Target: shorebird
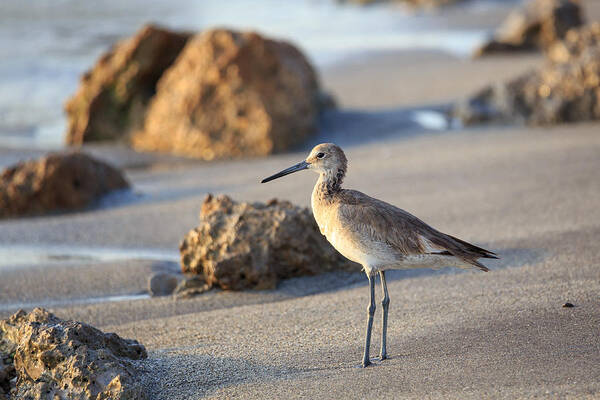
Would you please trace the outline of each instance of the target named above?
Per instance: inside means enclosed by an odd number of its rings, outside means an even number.
[[[455,267],[469,269],[489,270],[477,260],[481,258],[495,259],[499,257],[494,253],[438,231],[408,212],[355,190],[342,189],[341,185],[347,170],[347,159],[341,148],[331,142],[316,145],[305,160],[262,180],[261,184],[307,168],[316,172],[320,175],[312,191],[311,204],[314,216],[321,232],[338,252],[347,258],[362,265],[368,279],[370,292],[364,350],[361,367],[366,367],[372,363],[369,354],[373,321],[375,310],[375,277],[379,275],[383,294],[382,305],[382,333],[379,359],[383,361],[388,357],[386,349],[388,313],[390,301],[385,274],[385,270],[402,269]]]

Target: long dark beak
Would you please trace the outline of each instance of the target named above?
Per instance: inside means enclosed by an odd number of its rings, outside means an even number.
[[[299,163],[279,172],[262,180],[261,183],[265,183],[284,176],[292,173],[306,169],[309,167],[309,163],[305,162],[307,161],[303,161]]]

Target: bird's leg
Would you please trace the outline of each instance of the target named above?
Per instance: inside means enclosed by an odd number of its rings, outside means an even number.
[[[383,294],[382,305],[383,310],[382,315],[382,333],[380,353],[380,358],[382,361],[388,358],[386,348],[387,328],[388,312],[390,300],[388,293],[387,285],[384,271],[379,272]]]
[[[370,289],[370,302],[367,310],[368,312],[368,318],[367,322],[365,343],[364,354],[363,358],[362,367],[366,367],[371,364],[369,354],[372,327],[373,323],[373,319],[376,307],[375,304],[375,278],[368,273],[368,277]]]

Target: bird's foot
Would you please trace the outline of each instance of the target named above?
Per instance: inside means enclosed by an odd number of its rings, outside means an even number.
[[[372,358],[368,360],[363,360],[363,362],[359,365],[355,367],[359,368],[365,368],[371,366],[377,365],[379,362],[380,361],[379,358]]]
[[[381,354],[378,359],[379,361],[383,361],[390,358],[389,357],[387,354]]]

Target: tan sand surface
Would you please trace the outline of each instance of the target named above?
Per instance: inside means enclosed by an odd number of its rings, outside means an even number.
[[[352,150],[349,186],[359,187],[409,209],[444,230],[496,250],[504,259],[490,263],[491,273],[442,271],[430,274],[395,273],[391,283],[390,348],[392,359],[365,371],[353,368],[360,360],[367,295],[365,283],[304,297],[253,305],[243,305],[108,327],[122,334],[139,338],[151,349],[152,358],[146,378],[157,398],[231,397],[258,398],[340,398],[441,397],[456,398],[575,397],[598,396],[600,372],[600,255],[597,242],[600,233],[599,182],[596,171],[600,168],[600,139],[592,125],[560,130],[480,132],[423,138]],[[291,178],[268,187],[285,186],[273,190],[307,195],[310,182]],[[560,307],[568,301],[578,306],[571,309]],[[247,196],[252,198],[267,189],[258,189]],[[201,308],[204,299],[191,300]],[[454,156],[448,149],[461,148]],[[428,148],[427,157],[418,156]]]
[[[600,234],[599,196],[600,141],[595,124],[545,129],[495,129],[394,140],[349,148],[350,170],[347,184],[406,208],[441,229],[497,251],[503,260],[488,263],[493,271],[487,274],[447,271],[392,274],[389,344],[392,359],[367,370],[353,369],[360,356],[367,296],[365,284],[355,274],[298,279],[272,292],[229,293],[215,292],[190,300],[154,299],[57,308],[59,316],[78,318],[126,336],[136,337],[148,346],[151,356],[145,377],[156,399],[185,399],[205,396],[270,398],[305,397],[346,398],[379,397],[530,397],[597,396],[600,376],[600,254],[597,240]],[[223,180],[229,175],[228,192],[237,198],[262,200],[279,195],[307,205],[313,176],[309,172],[268,185],[258,185],[255,179],[292,163],[301,156],[293,154],[260,161],[253,161],[235,176],[236,163],[222,165]],[[182,200],[143,204],[127,214],[129,206],[93,211],[97,219],[130,218],[138,214],[148,219],[143,227],[133,218],[124,223],[124,229],[161,229],[173,215],[196,212],[200,197]],[[187,174],[212,176],[216,166],[207,165],[179,172],[183,181]],[[97,285],[128,281],[118,274],[94,277]],[[70,218],[84,232],[88,225],[80,220],[92,217],[84,214]],[[160,181],[174,172],[152,172]],[[566,300],[578,305],[573,310],[560,307]],[[289,287],[310,286],[316,294],[305,296],[307,289]],[[10,229],[26,222],[2,223]],[[142,279],[145,271],[131,271]],[[195,215],[186,223],[193,226]]]

